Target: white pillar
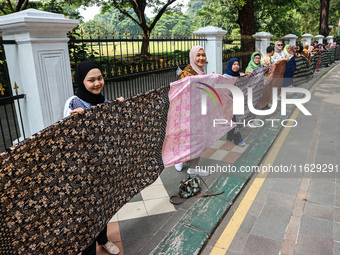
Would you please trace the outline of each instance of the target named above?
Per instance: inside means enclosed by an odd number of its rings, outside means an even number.
[[[323,40],[324,36],[322,35],[318,35],[314,37],[316,41],[318,41],[319,44],[323,44]]]
[[[296,39],[299,38],[295,35],[293,34],[289,34],[285,36],[284,35],[285,43],[286,44],[288,44],[292,46],[292,45],[296,45]]]
[[[333,43],[334,41],[334,36],[328,36],[327,38],[326,36],[327,42],[328,43]]]
[[[303,44],[308,44],[308,46],[311,46],[312,45],[312,41],[313,35],[309,34],[303,34],[302,36],[303,40]]]
[[[33,134],[63,118],[63,108],[66,100],[73,94],[69,55],[68,50],[68,43],[67,32],[76,27],[79,22],[78,20],[67,19],[61,14],[57,14],[31,9],[27,10],[18,12],[0,17],[0,27],[2,34],[4,40],[15,40],[17,45],[5,45],[5,51],[10,78],[13,88],[15,81],[19,88],[19,94],[25,94],[26,98],[21,101],[21,111],[23,115],[23,124],[26,137]]]
[[[223,68],[222,43],[222,37],[228,32],[220,28],[211,26],[207,27],[201,28],[194,32],[194,34],[200,35],[204,35],[205,39],[207,39],[207,41],[203,41],[201,46],[203,47],[206,53],[207,59],[207,68],[206,73],[210,74],[214,72],[218,74],[222,74],[223,72]]]
[[[270,40],[273,36],[272,34],[265,32],[258,32],[252,36],[256,39],[255,46],[255,52],[260,52],[262,56],[265,56],[267,52],[267,47],[270,46]]]

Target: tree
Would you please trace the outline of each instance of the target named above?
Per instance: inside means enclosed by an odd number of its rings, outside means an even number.
[[[152,31],[157,23],[164,13],[171,11],[180,11],[181,4],[171,7],[177,0],[163,0],[165,1],[157,0],[113,0],[106,2],[102,0],[102,10],[105,11],[109,10],[111,8],[117,9],[119,12],[128,17],[134,22],[139,25],[142,30],[143,42],[141,48],[141,56],[148,56],[149,54],[148,50],[149,42],[149,38]],[[149,23],[145,14],[146,7],[153,8],[153,12],[158,14],[154,17]],[[132,8],[137,16],[137,19],[127,11],[127,8]]]
[[[204,4],[204,0],[190,0],[188,3],[187,15],[188,13],[191,17],[196,16],[196,11],[200,9],[201,9],[201,8]]]
[[[20,0],[16,1],[16,5],[12,2],[9,0],[5,1],[1,1],[0,6],[0,10],[3,14],[4,15],[21,11],[26,9],[29,3],[29,0]]]
[[[321,7],[320,10],[320,19],[319,34],[325,36],[325,37],[328,36],[329,31],[328,24],[329,14],[330,0],[320,0]]]

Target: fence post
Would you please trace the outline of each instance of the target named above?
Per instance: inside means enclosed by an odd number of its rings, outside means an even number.
[[[334,41],[334,36],[328,36],[327,38],[326,36],[327,42],[328,43],[333,43]]]
[[[314,37],[315,39],[316,40],[317,40],[319,44],[323,44],[323,40],[324,36],[322,35],[318,35]]]
[[[296,39],[299,38],[295,35],[293,34],[289,34],[285,36],[284,35],[285,43],[286,44],[288,44],[292,46],[292,45],[296,45]]]
[[[308,44],[308,46],[311,46],[312,45],[312,41],[313,35],[309,34],[303,34],[301,37],[303,38],[303,42],[304,44]]]
[[[15,81],[19,88],[17,93],[26,95],[26,99],[21,101],[21,110],[23,117],[23,124],[26,136],[31,135],[54,123],[63,117],[63,107],[66,100],[73,94],[68,45],[67,32],[79,24],[79,21],[67,19],[61,14],[57,14],[31,9],[26,10],[0,17],[0,27],[4,40],[15,40],[17,45],[5,45],[5,50],[9,74],[13,89]]]
[[[214,72],[218,74],[222,74],[223,70],[222,71],[223,67],[222,50],[222,37],[228,32],[220,28],[211,26],[201,28],[194,32],[194,34],[200,35],[204,35],[204,38],[208,40],[207,41],[203,41],[202,40],[201,45],[204,49],[206,53],[207,59],[207,73],[209,74]]]
[[[265,32],[258,32],[252,36],[256,39],[255,46],[255,52],[260,52],[262,56],[265,56],[267,52],[266,51],[268,46],[270,46],[270,40],[273,36],[272,34]]]

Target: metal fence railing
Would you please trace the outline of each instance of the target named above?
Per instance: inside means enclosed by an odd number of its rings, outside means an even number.
[[[175,72],[178,67],[182,68],[189,64],[189,52],[192,47],[199,44],[203,45],[206,40],[203,36],[199,35],[172,33],[153,33],[144,39],[142,35],[129,32],[115,34],[114,32],[108,33],[106,30],[104,36],[98,32],[92,33],[90,29],[86,34],[81,29],[80,33],[73,32],[69,44],[69,48],[71,64],[71,68],[73,72],[78,63],[85,60],[92,60],[99,64],[102,68],[106,83],[103,91],[108,99],[113,99],[119,96],[130,97],[139,93],[166,85],[177,79]]]

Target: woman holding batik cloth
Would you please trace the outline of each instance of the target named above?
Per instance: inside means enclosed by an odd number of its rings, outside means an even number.
[[[281,41],[277,41],[275,44],[275,52],[272,58],[272,59],[274,62],[274,64],[278,63],[284,60],[287,61],[289,61],[289,55],[288,55],[282,50],[283,48],[283,43]]]
[[[229,60],[227,67],[224,73],[222,74],[225,76],[233,78],[237,78],[240,77],[239,68],[239,61],[237,58],[233,58]],[[233,141],[235,145],[238,145],[242,147],[245,146],[245,142],[244,142],[242,137],[240,133],[238,132],[236,128],[234,128],[227,133],[227,140],[232,141]],[[235,122],[236,122],[236,118],[234,114],[232,121]]]
[[[254,52],[251,57],[251,59],[245,71],[245,73],[246,75],[250,73],[255,69],[261,65],[261,56],[259,52]]]
[[[189,55],[190,59],[190,64],[187,66],[185,68],[179,75],[179,79],[182,79],[188,76],[204,75],[206,73],[204,69],[204,66],[206,62],[206,55],[204,49],[200,46],[198,45],[193,47],[190,51]],[[196,158],[189,161],[189,168],[187,171],[188,175],[197,174],[201,176],[205,176],[209,175],[209,171],[204,171],[197,167],[199,162],[199,158]],[[179,163],[175,165],[175,167],[177,171],[182,171],[184,164],[185,163]]]

